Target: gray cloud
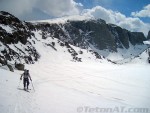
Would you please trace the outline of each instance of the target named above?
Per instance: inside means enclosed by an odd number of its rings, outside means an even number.
[[[35,3],[35,0],[1,0],[0,3],[0,10],[8,11],[9,12],[17,16],[23,15],[24,13],[31,12],[33,7]]]
[[[8,11],[9,12],[15,15],[16,16],[21,18],[26,17],[30,17],[30,15],[33,16],[34,14],[35,9],[42,10],[40,11],[50,16],[55,17],[60,17],[66,15],[70,15],[79,14],[80,10],[79,12],[79,7],[81,7],[81,4],[79,4],[75,2],[72,0],[1,0],[0,3],[0,10]]]

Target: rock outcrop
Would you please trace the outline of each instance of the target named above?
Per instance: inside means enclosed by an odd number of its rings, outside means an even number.
[[[148,33],[147,39],[150,39],[150,30]]]
[[[143,33],[137,32],[131,32],[118,26],[112,24],[108,24],[103,20],[99,19],[95,20],[91,20],[75,21],[69,20],[65,23],[55,23],[37,22],[33,23],[27,22],[23,22],[14,16],[6,12],[2,11],[0,13],[0,48],[1,46],[0,53],[0,64],[5,65],[7,61],[20,64],[25,63],[29,63],[27,64],[33,63],[39,59],[40,57],[38,51],[33,45],[37,39],[35,36],[35,32],[40,31],[42,36],[43,40],[48,38],[49,37],[56,38],[63,42],[59,44],[67,47],[68,46],[64,44],[71,44],[78,47],[86,49],[91,48],[91,46],[99,50],[107,50],[110,52],[117,52],[117,48],[124,49],[128,49],[130,46],[130,44],[135,45],[142,45],[146,38]],[[77,57],[77,53],[70,46],[69,52],[72,56],[74,60],[75,58],[77,61],[81,61],[81,59]],[[55,48],[55,44],[54,42],[50,44],[46,44],[46,45],[52,47],[57,52],[57,48]],[[101,58],[101,56],[93,50],[91,52],[97,56],[97,58]],[[18,69],[23,70],[24,66],[21,66],[21,68],[17,66]],[[150,31],[147,38],[150,39]],[[13,50],[12,48],[13,45]]]
[[[23,22],[19,20],[19,19],[12,15],[6,12],[2,11],[0,13],[0,48],[0,63],[3,65],[10,65],[5,63],[7,61],[15,63],[15,62],[19,62],[24,61],[26,63],[31,63],[31,59],[33,64],[39,57],[40,57],[36,50],[32,45],[29,40],[30,39],[32,38],[34,34],[32,32],[27,25],[29,25],[25,22]],[[8,66],[10,70],[10,68],[12,66]],[[28,54],[25,53],[26,50]],[[12,71],[12,68],[11,69]]]
[[[117,52],[117,48],[124,48],[128,49],[129,47],[129,43],[131,43],[133,45],[143,44],[143,40],[144,42],[146,39],[146,38],[142,32],[131,32],[118,26],[110,24],[105,24],[107,23],[103,20],[99,19],[97,20],[92,20],[74,21],[69,21],[64,24],[58,24],[40,23],[36,25],[35,24],[35,28],[42,31],[43,38],[45,38],[48,36],[54,37],[59,39],[64,42],[64,41],[74,45],[82,48],[86,48],[91,44],[95,47],[100,50],[104,50],[107,49],[111,52]]]

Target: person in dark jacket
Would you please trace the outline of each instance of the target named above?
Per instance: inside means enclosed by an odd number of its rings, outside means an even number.
[[[27,87],[27,91],[28,89],[29,83],[29,79],[32,81],[31,77],[29,73],[29,70],[26,70],[26,68],[23,74],[22,73],[20,79],[21,81],[23,76],[23,80],[24,90],[26,90],[26,85]]]

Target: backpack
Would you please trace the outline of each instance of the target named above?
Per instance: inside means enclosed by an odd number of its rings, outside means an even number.
[[[24,78],[28,78],[29,76],[29,74],[27,70],[25,70],[24,73]]]

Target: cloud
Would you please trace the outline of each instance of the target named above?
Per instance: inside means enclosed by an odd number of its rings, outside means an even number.
[[[127,17],[123,14],[119,12],[117,12],[110,10],[104,8],[100,6],[97,6],[91,9],[87,9],[82,12],[82,15],[93,18],[100,18],[104,20],[108,23],[109,23],[115,24],[123,28],[127,29],[131,31],[143,32],[146,36],[147,34],[150,29],[150,24],[146,23],[145,23],[141,20],[138,18]]]
[[[7,11],[21,19],[31,20],[44,19],[49,19],[49,17],[60,17],[68,15],[78,15],[83,16],[86,18],[99,18],[103,19],[108,23],[112,23],[127,29],[133,31],[143,32],[146,36],[150,28],[150,24],[146,23],[143,22],[143,21],[136,17],[127,17],[119,12],[114,11],[103,8],[105,7],[97,6],[91,9],[83,9],[83,5],[80,3],[74,2],[77,0],[0,0],[0,10],[2,10]],[[134,13],[133,11],[132,15],[139,15],[148,16],[150,12],[150,4],[149,3],[142,11]],[[109,1],[107,0],[101,0],[107,2]],[[97,1],[99,0],[95,0],[95,2]]]
[[[38,9],[49,15],[53,17],[60,17],[66,15],[70,15],[79,14],[80,10],[78,9],[83,6],[82,5],[81,3],[77,3],[73,1],[75,0],[62,0],[64,1],[60,0],[0,0],[0,10],[8,11],[9,12],[13,14],[18,17],[21,17],[28,14],[28,16],[31,14],[33,14],[34,9]]]
[[[75,2],[72,0],[62,0],[64,1],[60,0],[37,0],[37,4],[36,7],[40,9],[46,13],[52,16],[56,17],[60,17],[66,15],[70,15],[79,14],[79,10],[78,7],[82,5]]]
[[[35,2],[35,0],[1,0],[0,3],[0,10],[7,11],[17,16],[22,15],[24,14],[22,13],[31,12],[32,10],[33,5]]]
[[[148,4],[148,5],[144,7],[141,11],[132,12],[131,15],[135,17],[150,17],[150,4]]]

